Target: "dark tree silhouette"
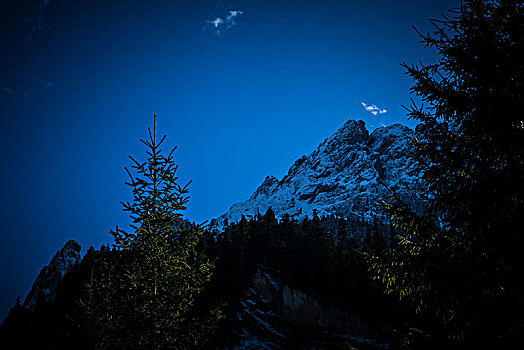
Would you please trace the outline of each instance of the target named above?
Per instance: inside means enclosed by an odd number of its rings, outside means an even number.
[[[502,347],[516,341],[522,343],[523,321],[524,263],[522,249],[524,242],[524,114],[524,6],[522,1],[492,1],[470,0],[441,20],[430,20],[436,29],[433,34],[421,34],[425,45],[436,50],[440,57],[434,65],[403,65],[415,83],[411,90],[422,99],[422,105],[409,107],[409,117],[421,122],[416,129],[420,137],[414,141],[423,175],[420,195],[427,200],[428,210],[422,215],[397,199],[385,203],[385,211],[402,231],[396,238],[388,254],[384,258],[370,257],[377,278],[385,282],[387,291],[409,299],[417,311],[423,310],[438,323],[430,324],[422,332],[433,345],[439,338],[450,343]]]

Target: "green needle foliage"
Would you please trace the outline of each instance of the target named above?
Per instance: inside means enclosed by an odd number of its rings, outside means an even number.
[[[422,35],[424,44],[439,53],[439,60],[433,65],[404,66],[415,82],[412,91],[422,99],[424,105],[409,107],[409,116],[420,122],[417,131],[421,136],[414,144],[420,159],[424,189],[419,194],[428,202],[428,211],[422,215],[397,199],[385,204],[385,211],[402,231],[384,257],[369,257],[376,278],[384,282],[388,292],[410,300],[416,310],[421,311],[433,321],[426,323],[423,333],[428,344],[436,345],[439,339],[448,345],[506,348],[514,342],[523,342],[524,277],[524,166],[524,2],[508,0],[468,0],[458,9],[452,10],[452,17],[430,21],[436,27],[433,34]]]
[[[156,136],[156,114],[153,133],[149,127],[149,140],[140,140],[149,148],[147,161],[141,163],[132,157],[134,174],[126,168],[131,181],[126,183],[133,189],[133,202],[122,203],[125,211],[130,212],[133,232],[127,232],[118,228],[111,230],[115,242],[113,251],[101,251],[95,258],[95,262],[86,297],[83,301],[88,322],[87,327],[97,349],[180,349],[201,348],[212,333],[220,316],[217,310],[202,313],[195,311],[195,299],[210,278],[213,265],[197,248],[202,232],[201,226],[185,225],[181,218],[187,202],[188,185],[180,186],[176,175],[177,167],[173,159],[174,147],[166,158],[160,148],[166,136],[158,142]]]

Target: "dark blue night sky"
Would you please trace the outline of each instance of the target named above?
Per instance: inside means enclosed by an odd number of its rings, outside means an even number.
[[[369,129],[398,122],[412,126],[401,105],[409,105],[411,80],[405,74],[399,63],[432,62],[434,55],[422,47],[412,25],[423,31],[431,30],[426,18],[436,18],[458,4],[459,0],[411,0],[393,1],[313,0],[281,1],[269,0],[169,0],[137,1],[1,0],[0,7],[0,319],[4,317],[18,295],[24,299],[39,271],[68,239],[77,239],[85,250],[91,245],[97,247],[112,240],[108,229],[130,222],[121,209],[120,201],[132,198],[123,167],[129,165],[128,154],[143,159],[146,151],[138,139],[145,137],[154,113],[158,113],[159,133],[168,135],[165,146],[179,145],[176,154],[182,183],[192,179],[187,217],[199,223],[224,213],[233,203],[247,199],[269,173],[281,178],[295,159],[311,151],[349,118],[364,119]]]

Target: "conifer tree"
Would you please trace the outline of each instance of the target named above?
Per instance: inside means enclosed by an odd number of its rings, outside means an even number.
[[[133,202],[122,202],[125,211],[129,212],[133,221],[131,233],[117,228],[110,232],[114,238],[116,250],[101,252],[96,259],[84,304],[88,327],[96,348],[103,349],[123,348],[128,349],[185,349],[202,347],[219,317],[215,310],[205,315],[197,315],[194,311],[195,299],[211,276],[212,263],[196,249],[203,229],[199,226],[187,225],[182,219],[182,213],[188,200],[188,185],[181,186],[176,175],[177,167],[173,159],[174,147],[166,157],[160,148],[166,137],[158,141],[156,135],[156,114],[153,131],[149,127],[149,140],[139,140],[149,148],[147,161],[141,163],[131,156],[133,173],[125,167],[131,182],[126,182],[133,190]]]
[[[522,251],[524,240],[524,132],[523,120],[524,88],[524,1],[502,0],[466,0],[459,9],[452,10],[453,17],[430,21],[437,28],[433,34],[422,35],[424,44],[438,51],[439,58],[436,64],[412,66],[403,64],[415,83],[412,89],[426,104],[409,108],[409,116],[421,123],[416,129],[420,137],[414,141],[423,174],[420,194],[428,204],[428,210],[422,215],[397,199],[385,204],[385,211],[401,230],[385,258],[370,258],[377,278],[385,282],[387,291],[411,300],[416,310],[424,312],[438,322],[424,331],[432,344],[436,345],[436,339],[470,345],[504,347],[515,341],[522,343],[524,301],[523,292],[524,261]]]

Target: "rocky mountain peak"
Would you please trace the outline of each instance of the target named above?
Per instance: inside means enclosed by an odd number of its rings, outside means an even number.
[[[365,127],[365,123],[361,120],[357,121],[350,119],[338,130],[333,135],[326,139],[320,144],[315,152],[313,152],[314,156],[320,156],[318,155],[326,156],[329,158],[334,158],[340,153],[346,150],[346,148],[367,141],[369,137],[369,132]]]
[[[43,267],[35,281],[31,289],[24,302],[24,307],[32,309],[36,306],[37,300],[45,301],[45,302],[54,300],[58,284],[69,270],[79,263],[81,259],[80,250],[81,252],[81,247],[77,241],[73,240],[69,240],[54,256],[48,265]]]
[[[365,141],[369,138],[369,133],[365,126],[365,122],[361,120],[357,120],[349,119],[343,126],[334,133],[331,137],[327,138],[325,142],[345,142],[349,144],[353,144]]]
[[[229,211],[211,222],[210,228],[220,230],[225,221],[236,222],[244,215],[249,218],[259,212],[263,214],[270,206],[278,219],[287,213],[299,220],[306,216],[311,216],[315,208],[320,215],[332,214],[339,216],[359,216],[369,219],[378,213],[378,201],[389,198],[391,189],[397,191],[398,195],[409,199],[409,189],[417,180],[419,175],[416,169],[412,145],[414,132],[407,127],[399,124],[378,128],[370,134],[363,121],[349,120],[331,136],[324,140],[311,154],[302,156],[290,168],[287,174],[281,180],[269,175],[247,201],[234,204]]]
[[[271,175],[268,175],[263,182],[252,195],[249,199],[255,199],[261,196],[269,196],[276,187],[278,185],[279,181],[275,176]]]

